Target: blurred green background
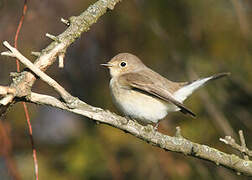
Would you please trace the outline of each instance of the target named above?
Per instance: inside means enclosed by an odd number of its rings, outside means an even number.
[[[59,69],[56,63],[48,69],[47,74],[54,78],[71,93],[89,104],[107,109],[119,113],[112,103],[108,87],[110,75],[105,68],[100,67],[100,63],[106,62],[115,55],[121,52],[130,52],[141,58],[145,64],[166,77],[175,81],[186,81],[220,72],[231,72],[232,76],[211,83],[196,92],[185,102],[186,106],[193,110],[197,114],[197,118],[193,119],[180,113],[171,113],[161,123],[159,131],[173,136],[176,126],[180,126],[185,137],[195,142],[208,145],[229,153],[240,154],[218,140],[221,136],[230,135],[238,140],[237,135],[238,130],[243,129],[248,147],[252,148],[252,51],[252,35],[251,31],[252,23],[252,1],[230,0],[130,0],[124,0],[112,10],[108,12],[98,20],[96,24],[67,50],[64,69]],[[59,180],[80,179],[164,179],[178,180],[201,179],[222,179],[227,180],[248,179],[222,167],[200,160],[176,153],[166,152],[161,149],[154,147],[130,135],[111,127],[104,125],[98,125],[89,119],[49,107],[28,104],[33,126],[34,138],[38,153],[39,175],[41,180],[50,179]],[[33,61],[30,51],[39,51],[52,41],[44,36],[46,32],[57,35],[64,31],[66,27],[59,21],[61,17],[66,18],[80,13],[96,0],[86,0],[46,0],[42,1],[28,1],[28,12],[19,39],[19,50]],[[34,179],[34,174],[31,148],[26,121],[21,103],[13,106],[2,119],[3,127],[9,132],[11,141],[7,149],[17,170],[16,174],[24,179]],[[17,0],[0,0],[0,41],[6,40],[13,44],[14,36],[22,10],[23,1]],[[16,71],[15,61],[10,58],[0,56],[0,85],[8,85],[10,81],[9,72]],[[13,175],[8,169],[8,159],[4,155],[7,145],[0,136],[0,180],[11,180]],[[41,81],[36,81],[33,91],[57,96],[53,89]],[[6,50],[1,44],[0,51]]]

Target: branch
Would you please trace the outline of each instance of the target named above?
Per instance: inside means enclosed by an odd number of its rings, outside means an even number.
[[[176,152],[180,153],[197,158],[206,160],[233,170],[238,173],[241,173],[248,176],[252,176],[252,161],[242,159],[235,155],[222,152],[214,148],[196,143],[190,141],[186,139],[181,135],[180,128],[177,128],[176,136],[173,137],[165,135],[156,131],[151,125],[145,126],[141,125],[135,121],[127,119],[109,111],[89,105],[82,101],[78,100],[79,106],[73,109],[68,107],[65,103],[51,96],[34,93],[32,92],[30,96],[26,98],[30,102],[37,104],[46,105],[62,109],[73,113],[78,114],[108,125],[115,127],[124,131],[131,134],[136,137],[143,140],[151,145],[156,146],[168,151]]]
[[[231,169],[240,173],[252,176],[252,162],[247,159],[242,159],[237,156],[224,153],[216,149],[207,146],[192,142],[186,139],[181,135],[181,131],[179,127],[177,127],[175,137],[168,136],[160,133],[155,130],[152,125],[145,126],[139,125],[136,121],[130,120],[99,108],[89,105],[75,97],[75,107],[73,108],[70,107],[67,101],[63,102],[51,96],[31,92],[30,96],[26,96],[26,100],[33,103],[47,105],[66,110],[95,120],[108,125],[115,127],[131,134],[153,145],[153,146],[157,146],[166,150],[176,152],[183,153],[183,154],[207,160]],[[60,92],[65,89],[62,87],[54,80],[37,68],[26,58],[19,52],[14,48],[10,46],[6,41],[5,46],[12,51],[7,53],[5,52],[1,54],[19,58],[21,62],[29,68],[38,76],[48,84],[54,88],[59,94],[65,94]],[[245,145],[245,139],[242,144]],[[65,93],[69,94],[68,92]]]

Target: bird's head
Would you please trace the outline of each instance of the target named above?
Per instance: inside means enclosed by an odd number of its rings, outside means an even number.
[[[101,64],[101,65],[109,68],[111,76],[112,77],[118,76],[126,73],[137,72],[135,71],[141,70],[141,68],[145,67],[145,66],[139,58],[132,54],[128,53],[121,53],[112,58],[109,62],[105,64]]]

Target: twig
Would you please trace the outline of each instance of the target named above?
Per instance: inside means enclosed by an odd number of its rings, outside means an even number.
[[[7,94],[7,95],[3,97],[0,101],[0,105],[4,105],[5,106],[13,101],[14,97],[14,95],[12,94]]]
[[[59,38],[55,36],[48,33],[46,33],[46,37],[47,37],[53,40],[54,41],[59,42]]]
[[[29,128],[29,132],[31,144],[32,145],[33,157],[34,164],[35,170],[35,176],[36,180],[40,179],[39,178],[38,171],[38,165],[37,158],[36,147],[35,149],[32,133],[32,129],[31,125],[30,118],[28,111],[28,106],[27,108],[26,102],[22,102],[23,106],[27,123]],[[17,50],[18,46],[18,40],[20,31],[24,21],[24,18],[26,14],[28,6],[27,5],[27,1],[29,0],[24,0],[23,10],[22,15],[20,19],[18,27],[16,31],[14,43],[14,46]],[[16,62],[17,72],[20,72],[20,65],[18,59],[16,59]]]
[[[180,126],[176,127],[176,130],[175,137],[182,138],[184,137],[182,136],[180,127],[178,127]]]
[[[59,52],[58,58],[59,62],[58,67],[60,68],[64,68],[64,61],[65,55],[65,51],[60,53]]]
[[[70,104],[73,102],[69,102],[73,99],[71,95],[61,86],[53,79],[46,74],[38,68],[25,57],[15,48],[10,45],[7,41],[4,41],[3,43],[5,47],[6,47],[11,51],[3,52],[0,54],[3,55],[8,56],[15,57],[20,60],[20,62],[24,64],[26,66],[33,72],[38,76],[44,81],[54,88],[65,101],[66,102]]]
[[[31,54],[37,57],[39,57],[41,54],[41,52],[38,52],[32,51]]]
[[[220,138],[220,141],[224,142],[224,143],[229,145],[235,149],[241,152],[242,153],[245,160],[249,160],[249,157],[252,157],[252,151],[247,148],[246,145],[244,136],[242,131],[240,129],[239,133],[241,144],[240,146],[239,144],[235,142],[235,138],[234,140],[231,136],[225,136],[225,138]]]
[[[61,18],[61,22],[68,26],[70,25],[70,24],[69,20],[67,20],[63,18]]]
[[[243,151],[242,152],[245,160],[249,160],[249,158],[246,154],[245,152],[247,152],[245,151],[249,149],[246,147],[246,144],[243,132],[242,130],[239,130],[239,135],[241,144]]]
[[[5,86],[0,86],[0,95],[14,94],[15,94],[16,90],[17,89]]]

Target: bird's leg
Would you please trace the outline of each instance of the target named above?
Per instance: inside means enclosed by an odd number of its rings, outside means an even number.
[[[158,131],[159,122],[157,122],[154,127],[154,130],[157,131]]]

